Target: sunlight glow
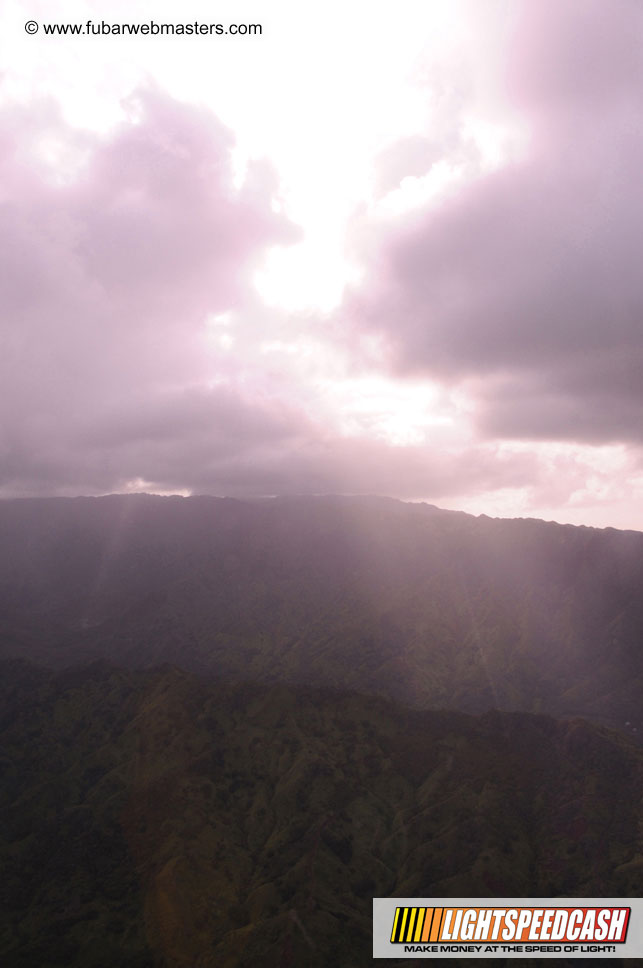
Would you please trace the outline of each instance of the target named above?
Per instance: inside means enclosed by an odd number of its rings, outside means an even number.
[[[344,226],[359,204],[368,203],[371,189],[370,161],[381,148],[404,136],[425,130],[427,122],[425,96],[416,79],[419,65],[439,52],[442,58],[457,41],[462,30],[460,0],[401,0],[394,11],[360,0],[348,5],[332,0],[322,8],[304,8],[293,0],[282,0],[268,6],[252,2],[243,9],[243,19],[264,25],[263,37],[243,43],[217,42],[215,56],[204,57],[207,41],[92,37],[90,42],[65,39],[46,46],[16,30],[16,48],[5,50],[3,94],[27,99],[36,90],[54,92],[71,124],[103,133],[136,108],[131,91],[152,79],[180,100],[206,105],[233,131],[237,142],[233,156],[235,189],[242,186],[249,160],[267,158],[278,170],[282,196],[279,201],[288,217],[305,229],[305,239],[298,245],[271,253],[256,277],[257,292],[270,304],[290,310],[315,307],[325,312],[337,305],[350,274],[343,249]],[[150,6],[138,0],[126,4],[115,0],[105,20],[149,21]],[[65,21],[97,20],[93,2],[76,0],[66,6]],[[202,0],[190,0],[181,11],[181,20],[211,21],[213,8]],[[168,0],[157,0],[152,15],[157,22],[177,20],[177,7]],[[225,0],[215,10],[218,22],[240,20],[238,4]],[[34,16],[54,20],[50,8],[35,1]],[[19,2],[9,0],[15,20],[20,18]],[[421,203],[425,187],[414,197]]]
[[[191,496],[192,491],[185,489],[163,489],[156,486],[154,482],[139,477],[125,482],[122,488],[122,493],[135,494],[139,493],[144,494],[153,494],[161,496],[181,496],[186,497]]]
[[[457,417],[450,409],[440,388],[429,382],[400,384],[380,377],[361,377],[333,384],[332,390],[340,414],[339,427],[344,436],[360,436],[365,434],[386,441],[394,446],[423,445],[436,428],[453,427]]]

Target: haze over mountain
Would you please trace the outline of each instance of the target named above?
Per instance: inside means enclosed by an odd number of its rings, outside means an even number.
[[[317,497],[255,500],[118,496],[0,501],[0,805],[4,819],[0,848],[3,876],[0,939],[3,966],[173,968],[311,965],[359,968],[369,963],[372,896],[639,896],[643,873],[640,815],[643,763],[638,737],[641,679],[643,535],[521,520],[493,520],[375,497]]]
[[[548,524],[534,520],[492,520],[379,498],[292,498],[250,502],[202,497],[113,496],[104,498],[7,501],[0,503],[0,617],[3,655],[25,657],[56,665],[99,657],[138,668],[166,661],[216,677],[340,686],[426,708],[449,707],[477,713],[490,708],[586,716],[634,731],[639,729],[643,662],[643,534]]]

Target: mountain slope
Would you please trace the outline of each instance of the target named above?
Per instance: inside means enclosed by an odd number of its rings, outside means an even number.
[[[301,964],[348,968],[371,964],[371,897],[376,896],[624,896],[640,894],[643,855],[639,818],[643,781],[643,752],[622,736],[582,721],[558,722],[540,715],[491,713],[481,716],[412,710],[361,695],[300,687],[211,684],[171,667],[141,673],[101,664],[54,674],[12,661],[0,669],[0,741],[2,752],[0,863],[3,869],[0,940],[2,966],[146,966],[236,968]]]
[[[492,707],[585,716],[641,733],[640,698],[643,685],[643,534],[572,527],[527,520],[493,520],[376,498],[308,498],[242,502],[225,499],[118,496],[98,498],[0,501],[0,654],[62,664],[102,657],[137,667],[169,662],[218,676],[353,688],[426,708],[451,707],[478,713]]]

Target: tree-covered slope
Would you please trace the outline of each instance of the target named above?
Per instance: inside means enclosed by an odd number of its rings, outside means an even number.
[[[165,965],[169,968],[306,965],[357,968],[371,963],[371,900],[373,896],[638,896],[641,892],[643,856],[639,818],[643,776],[642,752],[623,736],[579,720],[559,722],[544,716],[493,712],[477,717],[461,713],[413,710],[361,695],[300,686],[209,683],[171,667],[130,672],[102,664],[52,674],[21,662],[7,662],[0,669],[1,816],[0,963],[7,968]]]
[[[222,676],[352,688],[427,708],[446,707],[478,712],[493,707],[568,715],[581,714],[641,733],[640,700],[643,682],[643,534],[555,525],[533,520],[493,520],[376,498],[308,498],[242,502],[226,499],[118,496],[98,498],[0,501],[0,654],[64,664],[99,656],[138,667],[166,662]]]

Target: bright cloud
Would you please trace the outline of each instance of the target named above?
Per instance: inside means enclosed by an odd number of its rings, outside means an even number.
[[[313,9],[294,2],[217,6],[217,22],[262,24],[263,36],[250,38],[53,37],[25,34],[24,23],[212,21],[212,7],[199,0],[179,9],[172,3],[113,3],[108,13],[90,0],[68,0],[54,11],[44,0],[9,0],[3,11],[3,72],[0,82],[1,358],[0,493],[74,493],[143,488],[240,494],[310,491],[378,492],[489,513],[538,515],[588,523],[641,527],[643,292],[638,261],[643,225],[640,191],[643,14],[634,0],[473,0],[403,0],[393,9],[358,1]]]

